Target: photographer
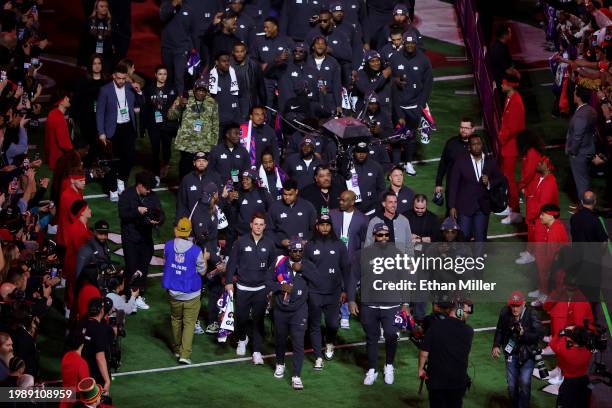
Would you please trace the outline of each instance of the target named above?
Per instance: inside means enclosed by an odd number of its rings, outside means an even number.
[[[94,264],[100,267],[111,263],[110,253],[110,249],[108,245],[108,236],[110,229],[108,222],[104,220],[99,220],[94,225],[94,236],[80,247],[76,256],[75,279],[78,279],[81,272],[86,265]]]
[[[139,296],[139,289],[135,288],[131,288],[131,296],[127,300],[125,295],[119,295],[124,291],[125,283],[124,277],[121,275],[112,277],[108,281],[106,287],[108,291],[106,295],[107,298],[111,299],[113,305],[113,309],[123,311],[127,315],[138,312],[136,303]]]
[[[114,335],[111,327],[103,321],[105,311],[103,298],[99,297],[90,299],[87,309],[87,317],[80,321],[75,332],[71,335],[83,334],[85,338],[85,345],[82,352],[82,356],[87,362],[91,376],[95,378],[96,382],[103,385],[103,393],[108,394],[110,386],[110,374],[108,360]]]
[[[120,197],[118,204],[119,215],[121,222],[121,233],[122,243],[125,259],[125,278],[129,282],[133,274],[138,270],[142,271],[142,276],[134,281],[131,285],[140,288],[142,292],[146,285],[149,266],[154,250],[154,246],[152,234],[154,229],[165,221],[165,215],[158,197],[152,190],[156,184],[153,174],[147,171],[136,174],[135,185],[126,189]],[[137,301],[138,307],[144,309],[150,308],[141,296]]]
[[[588,407],[590,402],[591,392],[590,383],[588,375],[588,371],[592,355],[592,351],[585,347],[588,336],[595,333],[590,333],[588,328],[582,327],[568,326],[562,332],[570,332],[567,337],[563,336],[554,337],[551,341],[550,346],[556,354],[557,364],[562,372],[564,379],[559,389],[556,406],[560,408],[573,408]]]
[[[466,324],[466,320],[471,311],[470,303],[463,300],[459,300],[449,305],[442,304],[443,307],[452,306],[448,309],[448,317],[432,319],[431,324],[425,335],[420,348],[418,370],[419,377],[426,380],[429,396],[430,407],[460,407],[465,393],[470,386],[471,380],[467,374],[469,354],[471,350],[474,333],[474,329]],[[424,368],[427,360],[427,369]]]
[[[531,391],[531,378],[535,363],[535,356],[539,354],[538,343],[542,336],[542,327],[535,311],[526,305],[523,293],[519,291],[513,291],[509,298],[508,305],[503,307],[500,313],[496,329],[491,356],[495,359],[499,358],[503,350],[506,362],[506,372],[509,396],[513,406],[521,408],[529,406]]]

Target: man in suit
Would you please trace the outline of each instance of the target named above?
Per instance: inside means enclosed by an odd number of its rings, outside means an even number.
[[[575,88],[574,97],[574,102],[577,107],[573,116],[570,121],[566,137],[566,144],[565,151],[569,158],[572,173],[576,186],[578,200],[582,197],[585,191],[589,190],[590,179],[589,174],[589,162],[592,156],[595,152],[595,135],[597,119],[597,114],[594,108],[588,105],[591,95],[591,91],[585,88],[579,86]]]
[[[142,94],[140,87],[137,83],[126,83],[128,76],[128,67],[124,64],[117,64],[112,76],[113,81],[103,86],[100,90],[97,102],[96,121],[99,140],[106,148],[112,140],[112,154],[114,159],[119,159],[118,170],[117,188],[111,190],[110,195],[111,201],[117,201],[118,195],[123,192],[131,170],[135,155],[136,123],[134,107],[141,104]]]
[[[356,195],[352,190],[347,190],[341,193],[339,203],[339,209],[331,209],[330,215],[334,232],[347,247],[350,259],[353,261],[354,257],[362,247],[365,240],[369,221],[368,217],[355,208]],[[346,329],[350,328],[348,307],[345,302],[341,307],[341,328]],[[353,267],[355,262],[350,262]]]
[[[458,220],[460,228],[468,240],[472,235],[477,243],[486,241],[489,216],[491,211],[490,204],[489,189],[501,181],[503,177],[494,158],[486,157],[483,152],[483,143],[480,135],[472,134],[469,140],[469,153],[457,157],[450,174],[449,205],[449,215]]]

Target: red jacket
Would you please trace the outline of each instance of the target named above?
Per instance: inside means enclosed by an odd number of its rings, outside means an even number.
[[[525,129],[525,112],[523,102],[520,94],[515,90],[511,96],[506,98],[505,106],[501,121],[501,127],[498,135],[501,145],[501,155],[506,158],[519,156],[516,144],[516,137],[519,132]]]
[[[568,243],[569,241],[568,235],[564,226],[559,220],[555,220],[549,229],[536,221],[535,244],[535,252],[536,264],[539,274],[546,274],[550,273],[551,267],[561,247]]]
[[[90,376],[87,362],[75,351],[68,351],[63,357],[61,363],[61,368],[62,386],[76,388],[78,384],[81,380]],[[66,402],[62,401],[60,404],[60,408],[68,408],[73,406],[73,402]]]
[[[540,181],[541,176],[538,172],[535,180],[536,186],[535,190],[532,195],[527,195],[526,204],[526,218],[527,222],[539,222],[538,219],[541,207],[546,204],[554,204],[558,206],[559,202],[558,193],[558,188],[555,176],[551,173],[550,173]]]
[[[66,188],[62,191],[61,195],[60,204],[57,215],[57,224],[58,228],[57,235],[57,243],[66,247],[66,242],[64,237],[73,217],[70,212],[70,208],[75,201],[83,199],[83,194],[74,189],[71,184],[67,184]]]
[[[562,371],[564,377],[571,378],[581,377],[587,375],[588,369],[592,354],[589,350],[583,347],[575,347],[567,348],[566,339],[562,337],[557,337],[557,339],[551,340],[550,345],[556,355],[557,364]]]
[[[68,227],[65,232],[65,237],[70,237],[66,241],[66,252],[64,260],[63,274],[67,279],[71,279],[74,281],[77,254],[81,246],[83,246],[92,236],[92,232],[86,227],[88,226],[77,220],[68,225]]]
[[[49,167],[52,171],[54,169],[56,161],[65,153],[73,148],[70,137],[68,125],[63,113],[58,107],[49,112],[45,128],[45,150],[46,160]]]
[[[530,148],[522,159],[521,172],[521,177],[519,183],[519,190],[525,190],[524,195],[528,197],[533,194],[538,184],[540,174],[536,172],[536,167],[543,157],[536,149]]]
[[[546,301],[543,306],[544,310],[547,311],[551,318],[551,335],[553,338],[558,336],[559,331],[564,328],[570,326],[582,326],[586,318],[591,322],[593,321],[593,316],[590,304],[580,291],[572,299],[572,301],[567,301],[567,295],[564,287],[552,293],[549,297],[550,301]]]

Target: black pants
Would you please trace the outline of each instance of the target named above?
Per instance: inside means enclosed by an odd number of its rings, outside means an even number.
[[[294,312],[284,312],[275,307],[274,311],[275,347],[276,360],[277,364],[284,364],[287,337],[290,336],[293,348],[293,376],[300,376],[304,358],[304,339],[307,326],[308,310],[306,303],[301,308]]]
[[[418,107],[411,109],[401,109],[401,115],[404,119],[408,128],[413,131],[413,137],[392,145],[391,158],[393,163],[396,164],[402,161],[409,162],[413,161],[416,150],[416,129],[418,128],[420,119],[422,115]],[[403,158],[402,155],[401,149],[403,149]]]
[[[556,403],[556,406],[560,408],[577,408],[588,407],[590,403],[591,390],[588,386],[589,382],[588,376],[581,376],[583,377],[568,378],[566,377],[560,387]]]
[[[165,165],[169,164],[171,156],[171,149],[172,139],[175,135],[176,131],[172,129],[167,129],[163,127],[151,126],[148,130],[148,134],[150,139],[152,150],[152,161],[151,166],[153,173],[159,176],[162,162]],[[160,149],[162,156],[160,161]]]
[[[180,151],[179,170],[179,181],[183,179],[184,176],[193,170],[193,160],[195,156],[195,153],[191,153],[182,151]]]
[[[366,350],[368,358],[368,369],[376,369],[378,360],[378,341],[380,337],[380,327],[382,326],[385,340],[386,364],[393,364],[397,348],[398,337],[397,335],[398,329],[394,326],[395,314],[399,311],[399,307],[395,307],[390,309],[386,309],[372,308],[364,305],[361,309],[361,322],[366,334]]]
[[[122,247],[124,252],[125,264],[125,270],[124,274],[125,278],[125,293],[129,293],[131,287],[138,288],[142,291],[146,286],[147,278],[149,267],[154,251],[154,245],[152,241],[148,242],[141,242],[135,243],[122,239]],[[138,270],[142,271],[142,276],[134,280],[134,282],[130,284],[131,276]]]
[[[161,51],[162,55],[162,60],[168,69],[168,83],[172,84],[173,82],[178,95],[183,95],[185,76],[185,69],[188,58],[188,51],[177,50],[170,48],[162,47]]]
[[[322,357],[322,340],[321,319],[322,313],[325,318],[325,340],[326,344],[332,344],[335,342],[339,326],[339,315],[340,313],[339,294],[323,295],[309,292],[308,305],[309,327],[312,347],[316,358]]]
[[[224,289],[221,279],[221,275],[216,275],[211,279],[206,276],[205,281],[208,296],[207,311],[207,324],[211,324],[218,320],[219,312],[219,308],[217,303],[219,299],[223,293]],[[209,268],[214,267],[209,264]]]
[[[264,330],[264,324],[265,312],[267,304],[266,289],[255,291],[247,291],[236,289],[236,335],[238,340],[245,340],[249,323],[249,317],[252,317],[253,327],[252,331],[253,345],[253,352],[261,352],[261,347],[263,342]]]
[[[135,158],[135,146],[136,134],[132,122],[122,124],[118,124],[112,139],[113,157],[119,160],[117,177],[127,183]]]
[[[430,408],[462,408],[463,397],[465,393],[465,389],[428,389],[429,400],[429,404]]]

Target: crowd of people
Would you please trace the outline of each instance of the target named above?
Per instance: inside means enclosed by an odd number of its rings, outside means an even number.
[[[561,221],[556,170],[540,137],[526,126],[520,74],[510,55],[511,27],[500,23],[490,50],[491,68],[503,105],[496,157],[484,147],[491,144],[476,132],[476,119],[462,116],[457,133],[444,142],[433,191],[415,191],[405,183],[417,174],[413,161],[420,142],[428,143],[433,122],[427,105],[433,88],[433,72],[421,34],[413,23],[415,1],[293,0],[278,1],[236,0],[220,1],[161,0],[161,62],[151,73],[136,73],[135,62],[127,58],[131,34],[129,1],[101,0],[83,2],[84,19],[77,61],[85,72],[69,86],[58,86],[45,95],[40,56],[49,43],[38,22],[42,0],[3,1],[0,41],[0,135],[3,166],[0,170],[0,304],[0,385],[28,388],[42,381],[36,341],[39,324],[54,306],[66,312],[66,344],[61,366],[63,386],[78,388],[80,401],[62,406],[93,406],[110,402],[111,370],[120,366],[120,342],[125,333],[125,316],[145,311],[148,274],[154,251],[154,231],[167,221],[174,225],[174,237],[165,243],[162,285],[170,302],[172,352],[178,364],[190,365],[194,336],[205,332],[224,340],[231,334],[240,357],[251,343],[253,365],[262,365],[265,315],[272,313],[276,359],[274,378],[284,378],[287,337],[293,350],[291,385],[296,390],[305,388],[301,378],[306,332],[314,352],[314,370],[321,370],[334,356],[339,329],[351,328],[351,315],[358,316],[364,329],[368,362],[363,384],[372,385],[378,378],[378,341],[385,339],[384,383],[393,384],[399,331],[406,328],[419,337],[419,377],[428,385],[430,406],[459,406],[470,383],[467,367],[474,331],[466,322],[473,306],[469,299],[458,297],[436,299],[430,315],[424,302],[360,302],[359,279],[370,270],[357,261],[367,247],[409,253],[422,244],[473,242],[476,253],[482,255],[492,212],[505,224],[527,224],[527,246],[515,261],[520,265],[535,262],[537,273],[532,293],[512,292],[500,314],[491,354],[506,360],[509,399],[518,407],[529,406],[532,373],[546,339],[544,354],[557,354],[557,367],[548,378],[552,384],[562,384],[558,398],[566,406],[583,406],[589,397],[587,371],[592,351],[578,341],[568,343],[559,331],[597,317],[597,294],[557,267],[570,241],[600,243],[602,257],[609,237],[597,213],[591,178],[609,170],[612,109],[608,99],[611,11],[596,1],[543,3],[549,19],[547,38],[558,52],[550,60],[555,75],[553,115],[570,117],[565,148],[576,189],[569,232]],[[111,259],[109,221],[98,219],[90,230],[94,212],[82,194],[89,183],[99,183],[111,202],[116,203],[125,265],[119,268]],[[347,115],[358,119],[369,136],[345,144],[323,126]],[[165,208],[154,189],[162,184],[177,185],[175,209]],[[137,137],[147,135],[151,159],[135,173]],[[28,133],[44,126],[43,156],[29,154]],[[551,315],[550,335],[546,337],[536,309]],[[52,179],[35,175],[44,164],[54,173]],[[444,219],[436,217],[431,205],[443,206]],[[179,152],[177,169],[171,169],[172,152]]]

